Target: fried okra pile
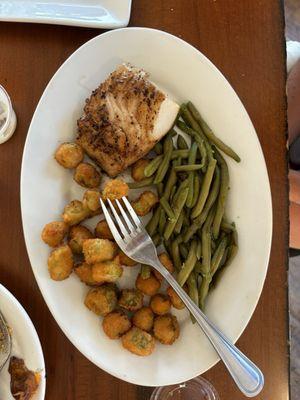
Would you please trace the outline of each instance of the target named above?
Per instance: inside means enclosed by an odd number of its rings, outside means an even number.
[[[165,344],[171,344],[179,337],[179,327],[176,317],[170,313],[172,307],[179,309],[184,308],[183,303],[172,289],[163,290],[163,277],[156,271],[152,270],[148,267],[148,274],[143,274],[143,268],[137,276],[134,287],[118,288],[118,281],[122,276],[124,268],[137,267],[137,263],[121,251],[115,242],[109,227],[102,214],[100,199],[105,202],[109,200],[114,204],[124,196],[128,196],[129,188],[124,181],[117,179],[108,181],[100,191],[101,174],[93,164],[84,161],[84,154],[80,146],[75,143],[62,143],[56,151],[55,158],[58,163],[65,168],[74,170],[73,177],[78,184],[86,188],[81,200],[75,199],[65,205],[60,220],[50,222],[45,225],[41,234],[41,238],[51,249],[48,259],[48,269],[51,280],[62,281],[66,279],[73,273],[88,288],[83,302],[87,309],[97,317],[102,319],[101,323],[104,334],[111,340],[119,339],[125,349],[136,355],[143,356],[150,355],[154,350],[156,341]],[[140,217],[149,213],[159,200],[155,192],[146,190],[141,195],[130,203]],[[149,160],[141,159],[132,168],[132,176],[135,181],[141,181],[145,178],[144,169],[149,164]],[[174,273],[174,267],[168,254],[164,252],[159,255],[160,260],[169,272]],[[100,215],[93,229],[84,225],[84,220]]]

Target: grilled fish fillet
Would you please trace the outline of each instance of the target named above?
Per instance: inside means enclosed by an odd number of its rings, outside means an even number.
[[[148,75],[144,71],[124,63],[110,74],[108,78],[98,87],[86,101],[83,115],[78,121],[78,134],[77,141],[91,158],[110,176],[114,177],[124,170],[130,165],[148,153],[153,147],[167,132],[173,124],[179,109],[178,105],[171,100],[148,79]]]

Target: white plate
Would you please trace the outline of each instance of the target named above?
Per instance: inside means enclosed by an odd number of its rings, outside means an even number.
[[[21,179],[21,202],[24,231],[27,248],[33,270],[42,293],[55,319],[73,344],[91,361],[114,376],[139,385],[159,386],[187,380],[204,372],[218,362],[218,357],[199,328],[191,324],[187,312],[178,312],[181,323],[181,337],[172,347],[157,345],[157,349],[150,357],[140,358],[125,351],[119,341],[112,341],[105,337],[100,327],[100,321],[83,306],[83,299],[87,289],[74,276],[60,283],[49,280],[46,263],[49,250],[40,240],[40,233],[45,223],[59,218],[65,204],[72,199],[81,198],[83,190],[72,180],[72,174],[59,166],[53,158],[53,153],[60,142],[74,139],[76,131],[76,120],[81,114],[85,99],[90,93],[120,63],[128,61],[149,71],[152,80],[170,93],[179,103],[188,99],[192,100],[218,135],[236,150],[243,160],[240,164],[228,159],[231,179],[228,216],[236,221],[240,238],[240,250],[233,264],[228,268],[216,290],[210,294],[207,304],[207,314],[234,342],[240,336],[249,321],[259,298],[267,271],[272,231],[272,207],[268,177],[262,151],[253,126],[245,109],[234,91],[224,77],[206,57],[187,43],[167,33],[145,28],[129,28],[106,33],[86,43],[67,60],[53,77],[40,100],[31,124],[24,151]],[[126,286],[133,283],[132,269],[127,269],[123,282]]]
[[[9,326],[12,330],[12,340],[13,346],[11,355],[23,358],[27,367],[34,371],[40,371],[41,375],[41,381],[38,390],[31,400],[43,400],[45,396],[45,388],[46,384],[45,371],[45,367],[42,349],[37,333],[29,317],[24,309],[16,299],[5,287],[0,284],[0,309],[4,316]],[[8,372],[9,360],[0,373],[0,399],[13,400],[10,390],[10,376]]]
[[[124,27],[128,25],[131,7],[131,0],[66,0],[62,1],[54,0],[37,1],[31,0],[9,0],[5,1],[1,1],[0,8],[0,20],[5,21],[23,22],[40,23],[77,26],[110,29]]]

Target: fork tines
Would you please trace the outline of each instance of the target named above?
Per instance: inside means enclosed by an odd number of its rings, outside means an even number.
[[[107,208],[102,199],[100,199],[101,204],[104,215],[111,231],[116,241],[129,237],[130,234],[133,233],[142,228],[142,224],[131,205],[127,198],[125,196],[121,199],[127,211],[125,211],[120,201],[116,199],[114,202],[116,203],[121,215],[121,217],[117,211],[116,208],[111,200],[107,200],[111,210],[113,218]]]

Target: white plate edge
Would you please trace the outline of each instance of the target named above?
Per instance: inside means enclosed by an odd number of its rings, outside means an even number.
[[[132,0],[126,0],[128,3],[127,12],[123,19],[115,19],[115,22],[105,23],[94,20],[87,22],[83,22],[82,20],[74,18],[66,18],[62,19],[47,17],[36,17],[32,18],[28,17],[11,17],[7,15],[5,16],[0,13],[0,21],[7,22],[30,23],[36,23],[50,25],[74,26],[90,28],[107,29],[116,29],[126,27],[128,24],[130,19],[132,3]]]
[[[40,354],[42,362],[41,368],[42,370],[42,375],[41,382],[39,387],[40,393],[43,399],[45,398],[46,390],[46,369],[44,356],[43,351],[39,337],[35,327],[32,321],[27,312],[23,306],[18,300],[4,285],[0,283],[0,293],[3,292],[6,297],[18,308],[24,317],[27,323],[30,327],[34,335],[34,340],[35,340],[38,347],[38,353]]]
[[[235,90],[233,88],[227,79],[222,73],[201,51],[182,39],[165,31],[157,29],[144,27],[128,27],[126,28],[120,28],[113,31],[109,31],[98,35],[86,42],[72,53],[57,70],[50,80],[45,88],[32,117],[28,132],[30,132],[32,122],[35,116],[35,114],[43,98],[46,91],[62,67],[71,60],[76,53],[91,42],[98,39],[99,36],[114,34],[115,31],[130,30],[141,30],[156,31],[172,38],[180,42],[184,45],[190,47],[192,51],[199,53],[203,56],[210,68],[214,69],[216,73],[222,77],[229,90],[234,93],[251,126],[255,134],[255,139],[260,150],[260,156],[265,167],[264,174],[266,174],[268,185],[266,189],[270,204],[268,219],[271,224],[267,227],[269,231],[268,254],[268,265],[265,271],[264,278],[259,288],[259,294],[257,300],[250,309],[249,317],[246,322],[245,326],[237,336],[233,343],[237,342],[247,327],[251,319],[259,301],[264,286],[269,265],[273,233],[273,207],[270,184],[269,175],[263,151],[260,142],[253,124],[247,111]],[[44,299],[54,319],[60,328],[79,352],[76,338],[72,337],[67,333],[67,329],[56,321],[52,308],[45,299],[44,293],[39,284],[36,274],[31,266],[33,272],[37,283]],[[24,229],[23,221],[22,198],[23,189],[22,178],[24,155],[26,151],[27,141],[27,135],[24,146],[22,158],[20,180],[20,203],[24,238],[27,250],[27,242]],[[100,368],[119,379],[124,380],[130,383],[137,384],[134,381],[117,374],[102,366]],[[153,387],[157,386],[148,381],[139,382],[139,385]],[[220,361],[220,357],[218,355],[216,361],[211,363],[204,373],[210,369]],[[81,353],[95,365],[99,365],[92,358],[80,350]],[[182,380],[166,382],[164,386],[182,383]],[[190,379],[194,378],[199,375],[197,374]],[[30,256],[27,252],[31,264]]]

